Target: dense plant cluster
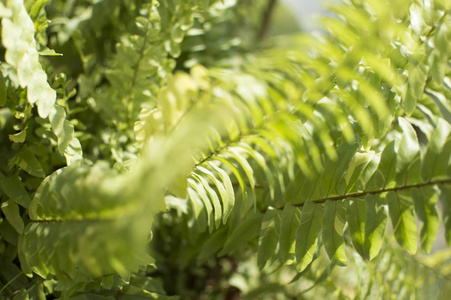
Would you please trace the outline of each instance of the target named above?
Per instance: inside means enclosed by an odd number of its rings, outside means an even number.
[[[451,245],[451,2],[447,0],[349,0],[330,8],[334,15],[323,19],[324,30],[319,33],[268,37],[268,24],[276,1],[196,0],[1,0],[0,95],[0,299],[70,299],[291,299],[318,298],[357,299],[444,299],[449,291],[451,252],[446,249],[431,252],[441,225],[447,246]]]

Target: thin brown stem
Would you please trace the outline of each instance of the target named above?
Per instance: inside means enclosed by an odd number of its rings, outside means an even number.
[[[364,197],[367,195],[376,195],[385,193],[390,192],[396,192],[409,189],[442,184],[451,184],[451,179],[442,179],[444,180],[439,180],[426,182],[417,184],[407,185],[391,188],[385,188],[380,190],[370,191],[366,191],[354,193],[343,195],[328,197],[312,200],[313,203],[323,203],[327,201],[340,201],[349,198],[355,198]],[[293,206],[298,207],[304,207],[305,202],[302,203],[292,204]],[[286,206],[279,206],[274,209],[282,210]]]

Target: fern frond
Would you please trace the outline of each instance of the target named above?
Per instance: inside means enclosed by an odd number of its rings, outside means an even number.
[[[32,107],[36,102],[39,116],[44,119],[48,119],[53,133],[56,136],[58,145],[58,152],[66,157],[66,162],[68,165],[80,161],[82,157],[82,152],[80,142],[74,135],[74,127],[66,118],[66,111],[60,106],[55,104],[57,95],[55,90],[51,88],[47,80],[47,75],[39,61],[39,55],[35,38],[35,28],[32,20],[29,16],[22,1],[9,1],[5,8],[8,13],[2,19],[2,43],[5,48],[5,58],[6,64],[2,65],[2,72],[9,77],[9,86],[19,86],[27,90],[27,100]],[[16,133],[17,138],[12,140],[21,144],[25,139],[26,133],[26,127],[23,131]],[[25,123],[30,116],[31,107],[23,123]],[[42,9],[42,5],[36,8],[38,11]]]
[[[22,265],[29,275],[32,271],[44,278],[49,278],[53,275],[60,280],[68,285],[87,280],[92,276],[96,276],[117,273],[126,276],[129,270],[137,271],[139,266],[150,262],[150,258],[145,256],[145,248],[148,232],[145,228],[150,228],[149,218],[141,218],[142,222],[136,222],[137,226],[131,224],[131,218],[136,217],[137,213],[136,209],[142,207],[135,202],[130,202],[128,198],[113,196],[119,192],[115,188],[123,189],[119,183],[122,179],[116,175],[104,165],[98,164],[91,168],[87,166],[83,168],[66,168],[46,178],[33,200],[30,207],[30,217],[32,221],[27,227],[20,244]],[[122,237],[115,242],[107,233],[113,229]],[[108,256],[96,254],[99,247],[104,249],[108,252]],[[106,200],[111,207],[106,211],[101,208]],[[67,190],[68,182],[75,183],[77,187]],[[137,254],[130,257],[131,248]],[[67,257],[65,253],[72,253],[72,258]],[[93,177],[97,182],[93,185]]]
[[[398,119],[404,130],[401,140],[397,146],[392,141],[381,154],[376,169],[371,156],[367,156],[366,167],[357,168],[351,166],[363,157],[350,150],[348,145],[345,152],[337,151],[338,161],[326,163],[322,172],[310,180],[297,176],[294,185],[301,187],[308,186],[311,192],[300,192],[300,199],[307,199],[302,202],[294,203],[290,201],[282,208],[287,215],[295,215],[295,207],[302,207],[301,217],[297,232],[303,234],[296,239],[296,246],[298,266],[301,271],[307,266],[313,256],[314,247],[311,251],[306,245],[316,245],[315,241],[320,231],[323,230],[323,240],[329,255],[333,260],[343,240],[343,226],[348,224],[352,242],[356,250],[365,258],[372,259],[380,249],[387,216],[387,207],[393,225],[396,239],[405,250],[413,254],[417,252],[417,229],[416,218],[419,219],[421,245],[423,250],[430,251],[438,230],[438,215],[436,206],[437,190],[441,190],[439,198],[446,209],[448,200],[447,193],[451,180],[449,176],[449,153],[448,141],[451,137],[438,136],[447,131],[451,126],[443,120],[439,120],[439,125],[431,136],[431,142],[423,154],[419,154],[418,141],[411,125],[403,119]],[[430,151],[435,151],[436,156],[447,158],[438,166],[430,162]],[[328,216],[322,225],[323,216],[315,213],[324,209],[325,205]],[[420,180],[420,169],[428,170],[426,174],[435,173],[434,178],[426,175]],[[283,245],[295,242],[294,236],[288,242],[284,236]],[[450,229],[447,223],[448,219],[443,219],[447,233]],[[359,184],[355,186],[355,181],[350,178],[360,178]],[[437,150],[437,143],[441,144],[440,150]],[[307,256],[307,263],[302,263]],[[405,158],[415,156],[415,159]],[[341,260],[346,258],[341,254]],[[287,213],[288,208],[293,212]],[[340,168],[338,162],[343,163]],[[331,235],[338,235],[336,239]],[[418,173],[418,177],[412,176]]]
[[[416,252],[416,234],[415,214],[421,219],[421,232],[422,248],[428,252],[435,238],[437,227],[437,215],[434,197],[428,190],[433,187],[441,189],[449,184],[448,165],[449,150],[442,148],[438,154],[448,163],[443,164],[439,172],[443,178],[430,179],[420,178],[420,170],[430,168],[432,162],[422,162],[422,157],[430,154],[421,153],[416,131],[410,124],[419,124],[425,130],[434,126],[437,132],[449,126],[443,120],[433,119],[428,123],[421,111],[433,106],[422,97],[430,82],[426,77],[413,74],[418,69],[405,70],[406,60],[421,59],[421,64],[430,66],[430,60],[423,56],[411,57],[409,51],[403,52],[409,47],[424,47],[423,39],[433,39],[435,30],[442,27],[445,19],[441,19],[438,26],[434,23],[418,42],[409,40],[408,34],[416,26],[414,12],[416,5],[408,6],[400,4],[401,13],[380,9],[385,13],[373,21],[369,16],[377,11],[377,4],[372,3],[365,9],[356,5],[354,10],[337,10],[343,20],[328,20],[332,33],[329,39],[322,39],[306,52],[292,52],[284,76],[288,73],[290,79],[299,79],[299,84],[305,87],[303,94],[290,93],[289,84],[282,93],[295,96],[291,100],[294,106],[289,110],[277,106],[278,102],[272,102],[276,115],[279,111],[302,115],[303,124],[290,123],[287,116],[281,123],[273,122],[267,122],[271,115],[262,121],[250,95],[240,99],[250,99],[246,113],[251,118],[250,122],[239,119],[235,128],[242,133],[234,136],[240,141],[247,142],[246,135],[249,131],[244,124],[250,124],[256,137],[270,129],[268,136],[276,135],[300,156],[297,167],[301,169],[283,201],[297,207],[327,205],[329,217],[322,222],[323,216],[305,219],[304,224],[314,221],[318,223],[310,239],[311,250],[305,242],[296,244],[298,265],[301,272],[312,259],[303,260],[306,254],[311,258],[316,245],[316,238],[321,230],[328,245],[326,249],[331,258],[345,263],[344,251],[339,250],[343,242],[343,229],[346,223],[351,227],[352,240],[361,255],[371,259],[379,252],[387,217],[387,208],[395,230],[395,236],[403,248],[412,253]],[[226,170],[235,174],[242,191],[244,207],[249,207],[249,201],[255,199],[255,169],[236,155],[235,149],[240,149],[240,143],[221,144],[217,154],[207,155],[201,163],[208,160],[220,160]],[[267,158],[272,157],[266,153],[259,153],[254,150],[246,155],[265,171],[265,166],[259,163],[256,153]],[[410,196],[416,188],[428,195],[423,200],[424,206]],[[385,135],[389,129],[398,128],[402,128],[403,134],[397,134],[393,137]],[[286,248],[295,241],[292,236],[290,241],[283,241],[283,257],[287,259]],[[278,68],[285,63],[279,52],[277,58],[271,56]],[[404,21],[388,28],[383,23],[400,19]],[[251,67],[250,71],[266,79],[258,67]],[[313,157],[315,168],[308,164],[306,158]],[[407,84],[407,90],[401,89],[407,79],[416,81]],[[362,20],[363,26],[355,27],[356,20]],[[355,134],[362,138],[353,144]],[[335,31],[338,27],[343,29],[340,36]],[[386,44],[394,45],[393,49],[386,50]],[[327,87],[320,82],[335,82]],[[344,128],[343,132],[337,134],[333,131]],[[366,40],[364,36],[372,36],[373,41]],[[305,234],[310,227],[299,231]],[[411,116],[407,120],[397,116]],[[235,230],[231,228],[230,237],[234,235]],[[436,142],[431,139],[431,150]],[[371,221],[365,221],[366,216],[371,217]],[[274,181],[268,177],[266,183]],[[226,96],[232,102],[233,96]],[[378,61],[377,56],[385,58]],[[399,143],[393,141],[400,138]]]
[[[5,60],[12,68],[12,76],[16,76],[17,83],[23,88],[27,88],[27,95],[28,101],[32,104],[37,103],[39,115],[43,118],[47,117],[52,109],[56,99],[56,92],[51,88],[47,82],[47,77],[38,60],[38,53],[34,36],[35,29],[32,20],[28,15],[22,1],[9,1],[6,7],[8,13],[2,19],[2,43],[6,49],[5,56]]]
[[[179,178],[186,179],[187,171],[191,166],[190,152],[200,147],[204,142],[202,135],[187,140],[186,137],[198,132],[203,127],[216,123],[210,110],[211,119],[204,119],[205,123],[199,123],[198,116],[206,113],[205,109],[193,112],[182,124],[182,126],[167,136],[155,137],[144,146],[142,156],[131,173],[121,174],[104,162],[100,162],[92,166],[71,166],[61,169],[46,178],[40,186],[30,205],[30,221],[20,239],[20,258],[22,266],[27,274],[37,273],[44,278],[56,278],[64,289],[73,287],[82,282],[88,282],[93,278],[117,273],[123,278],[127,278],[133,272],[137,272],[141,266],[151,263],[153,259],[146,253],[152,221],[155,214],[165,209],[164,200],[164,189]],[[173,167],[169,168],[169,160]],[[105,251],[99,252],[99,247]],[[175,147],[180,143],[184,145]]]

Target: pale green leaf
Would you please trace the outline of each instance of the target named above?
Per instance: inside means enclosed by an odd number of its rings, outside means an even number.
[[[57,137],[58,141],[58,149],[59,153],[65,156],[68,165],[80,161],[82,158],[82,151],[81,146],[79,140],[75,137],[74,132],[74,127],[66,118],[66,112],[64,108],[60,106],[55,105],[53,109],[50,111],[49,116],[50,123],[53,131]]]
[[[402,136],[399,145],[396,158],[396,181],[398,185],[416,184],[419,180],[419,171],[421,165],[420,158],[420,150],[416,133],[412,126],[409,122],[402,118],[398,118],[399,124],[403,131],[403,135]]]
[[[414,3],[410,6],[409,12],[410,10],[410,18],[411,26],[413,30],[417,35],[417,36],[421,36],[422,34],[423,27],[425,26],[425,22],[422,15],[424,9],[420,4]]]
[[[301,220],[301,213],[302,209],[294,206],[290,204],[286,204],[282,212],[281,221],[281,226],[280,230],[282,234],[280,234],[280,241],[279,239],[280,248],[279,250],[281,258],[284,261],[288,260],[295,252],[295,248],[296,232]]]
[[[212,232],[215,227],[216,217],[215,219],[214,213],[214,209],[205,189],[201,183],[197,183],[197,182],[190,178],[188,180],[189,185],[195,190],[191,193],[191,189],[188,189],[188,195],[191,197],[195,197],[201,200],[205,208],[205,212],[207,216],[207,222],[210,234]],[[219,221],[220,223],[220,218]]]
[[[204,232],[207,227],[210,223],[211,214],[212,210],[211,203],[209,207],[202,201],[196,191],[189,187],[188,188],[188,194],[192,210],[193,215],[199,232]],[[209,201],[206,202],[209,203]]]
[[[366,197],[358,197],[356,198],[351,198],[346,201],[346,216],[348,223],[352,243],[356,251],[363,257],[365,256],[364,252],[365,232],[365,228],[367,209]]]
[[[365,198],[365,200],[367,207],[365,223],[365,230],[364,255],[364,259],[371,260],[377,256],[381,248],[385,232],[386,225],[387,221],[387,210],[386,205],[383,205],[380,203],[381,199],[379,195],[374,195],[368,194]]]
[[[449,31],[450,29],[448,24],[444,23],[443,23],[438,26],[438,29],[436,35],[435,33],[434,40],[434,44],[437,50],[440,52],[442,59],[446,59],[449,54],[449,49],[451,48],[449,44],[450,35]]]
[[[228,194],[223,183],[215,177],[213,173],[209,170],[201,166],[196,166],[197,171],[198,170],[208,177],[213,182],[219,193],[222,202],[220,203],[220,207],[222,207],[221,216],[224,216],[224,218],[226,218],[225,216],[226,210],[229,205],[228,203],[230,199],[227,197],[231,195],[229,194]],[[205,184],[203,183],[205,188],[206,188],[211,197],[216,197],[212,200],[215,201],[219,201],[218,195],[217,194],[215,190],[214,190],[210,187],[208,182],[200,175],[194,173],[192,176],[197,177],[201,180],[207,184],[209,188],[207,188]],[[230,214],[230,210],[227,213]],[[232,195],[234,195],[233,193],[232,191]]]
[[[74,129],[73,125],[69,123],[66,119],[66,113],[64,108],[60,106],[55,105],[49,116],[51,127],[52,125],[52,130],[58,138],[58,151],[62,154],[64,154],[65,150],[68,146],[72,139],[74,135]]]
[[[228,150],[228,154],[235,160],[236,160],[239,165],[244,172],[248,180],[249,186],[250,184],[251,196],[254,200],[255,198],[255,184],[254,173],[252,168],[248,161],[244,158],[242,154],[240,153],[239,148],[230,147]],[[254,202],[254,210],[256,207],[256,202]]]
[[[356,191],[365,191],[367,188],[369,182],[374,175],[378,168],[380,162],[381,154],[382,153],[378,153],[370,156],[368,163],[365,167],[361,175],[357,180],[355,185]]]
[[[82,163],[83,159],[83,153],[80,141],[74,136],[67,147],[66,148],[64,152],[64,157],[65,155],[67,165],[78,164]],[[67,120],[65,122],[69,123]]]
[[[254,159],[263,171],[265,175],[265,177],[268,183],[268,186],[270,191],[271,199],[274,199],[274,194],[275,182],[274,177],[271,171],[268,167],[265,158],[259,153],[244,143],[241,143],[240,145],[242,149]]]
[[[231,170],[238,182],[240,186],[243,198],[246,198],[246,190],[247,188],[242,176],[240,172],[234,164],[224,157],[218,156],[214,158],[226,166]],[[220,175],[221,177],[221,172],[226,172],[217,166],[212,162],[210,162],[210,164]],[[222,177],[220,178],[224,181]],[[229,178],[231,177],[226,176]]]
[[[396,158],[395,143],[396,142],[392,141],[385,147],[381,155],[380,161],[377,169],[371,178],[370,178],[366,187],[366,190],[371,191],[375,191],[392,187],[394,184],[393,180],[396,174]]]
[[[437,191],[431,186],[425,186],[427,187],[415,188],[411,189],[411,195],[413,200],[415,212],[418,219],[420,223],[420,243],[423,251],[427,253],[430,252],[437,235],[437,233],[439,226],[439,222],[438,213],[436,205],[437,199]]]
[[[2,21],[2,43],[6,49],[5,56],[5,61],[17,70],[17,77],[20,84],[23,88],[27,87],[27,97],[30,104],[37,103],[39,116],[46,119],[52,109],[56,99],[56,93],[49,85],[47,81],[47,76],[39,61],[39,56],[36,48],[37,46],[34,37],[35,30],[34,25],[22,2],[18,2],[10,7],[12,14],[10,18],[4,18]]]
[[[279,241],[280,232],[281,218],[282,213],[280,210],[268,209],[264,215],[261,223],[261,227],[259,237],[258,248],[257,263],[260,268],[263,268],[267,263],[275,254],[275,250]]]
[[[5,7],[3,3],[0,3],[0,18],[7,18],[11,17],[12,13],[10,9],[6,7]]]
[[[318,193],[320,197],[328,197],[336,195],[343,195],[346,191],[346,186],[343,188],[338,184],[340,180],[346,172],[352,159],[356,152],[359,145],[355,143],[353,144],[343,144],[338,148],[336,153],[337,157],[336,159],[330,159],[326,164],[320,179],[320,183],[318,187]]]
[[[407,91],[405,96],[402,100],[403,107],[407,115],[411,115],[415,109],[417,101],[421,98],[424,92],[425,83],[427,78],[427,73],[424,69],[424,66],[411,64],[408,68]]]
[[[345,247],[344,243],[343,234],[344,227],[346,220],[346,211],[345,204],[341,201],[329,201],[331,200],[325,202],[325,210],[323,224],[322,239],[327,253],[332,262],[340,266],[346,266],[348,263],[347,258],[345,252]]]
[[[445,119],[447,122],[451,124],[451,103],[447,100],[450,98],[446,96],[446,93],[442,93],[431,90],[427,90],[425,93],[427,96],[431,98],[439,109],[440,111],[441,117]]]
[[[212,162],[210,162],[210,166],[216,171],[217,171],[222,181],[223,182],[215,181],[218,190],[220,191],[223,202],[224,213],[223,219],[223,223],[225,224],[234,206],[235,202],[235,195],[232,183],[228,174],[224,170],[217,166]],[[209,178],[215,178],[213,175]]]
[[[422,179],[425,181],[431,181],[442,178],[446,175],[448,164],[443,162],[445,162],[448,160],[451,155],[451,140],[450,135],[451,131],[451,127],[448,122],[442,119],[439,119],[436,129],[432,132],[430,140],[429,140],[426,152],[423,157],[421,173]]]
[[[442,184],[444,185],[439,185],[440,195],[439,193],[439,198],[440,202],[442,205],[442,210],[443,222],[445,229],[445,236],[446,242],[449,247],[451,246],[451,186],[446,184]]]
[[[166,131],[170,131],[176,123],[178,119],[177,112],[177,100],[174,94],[167,87],[163,87],[160,91],[158,95],[158,104],[161,108],[166,128]]]
[[[302,210],[301,221],[296,233],[296,245],[295,252],[298,272],[301,272],[306,269],[313,259],[313,255],[316,250],[319,234],[323,223],[324,211],[324,204],[317,204],[307,200]]]
[[[10,141],[14,142],[15,143],[24,143],[24,142],[26,138],[26,128],[15,134],[10,134],[9,137]]]
[[[376,170],[366,170],[367,165],[372,161],[373,161],[373,157],[374,153],[356,153],[351,161],[343,179],[339,183],[339,190],[344,190],[346,194],[353,192],[358,192],[362,191],[362,184],[357,184],[357,181],[364,180],[362,177],[364,171],[366,171],[365,174],[367,174],[375,171]]]
[[[31,19],[33,20],[37,19],[38,15],[41,10],[50,0],[36,0],[30,9],[29,14]]]
[[[388,203],[390,217],[394,228],[394,234],[399,245],[412,255],[416,253],[417,249],[417,230],[414,213],[413,212],[414,205],[409,191],[403,190],[396,192],[389,192],[387,195],[387,205]]]
[[[64,56],[62,55],[64,54],[60,53],[55,52],[55,50],[47,48],[44,49],[39,51],[38,54],[41,56]]]
[[[193,174],[196,179],[200,182],[208,195],[213,205],[214,213],[214,218],[215,228],[219,228],[220,225],[222,220],[222,215],[223,209],[222,209],[220,201],[215,191],[211,188],[209,184],[203,177],[196,174]]]
[[[447,70],[446,66],[443,62],[443,59],[441,54],[439,50],[438,49],[434,49],[430,56],[429,61],[430,59],[431,63],[430,73],[433,81],[438,84],[442,84],[444,78],[446,74],[446,70]],[[447,55],[446,53],[445,56]]]

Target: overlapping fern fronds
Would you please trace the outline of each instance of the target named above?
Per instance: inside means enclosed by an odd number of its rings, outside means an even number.
[[[200,231],[220,229],[210,240],[214,240],[221,255],[232,252],[243,242],[242,234],[246,232],[250,241],[259,234],[259,263],[262,267],[270,258],[283,261],[295,257],[299,272],[310,264],[320,235],[331,260],[340,265],[347,265],[344,249],[344,229],[349,228],[352,242],[358,253],[368,260],[374,258],[379,251],[387,219],[390,215],[398,243],[413,255],[417,250],[417,218],[420,222],[418,233],[422,250],[429,252],[436,237],[439,221],[436,203],[438,197],[444,206],[443,221],[449,232],[447,212],[449,176],[449,123],[445,121],[448,114],[446,99],[449,68],[438,67],[448,63],[449,12],[443,2],[426,8],[419,3],[395,2],[396,10],[389,9],[389,3],[368,1],[365,6],[356,3],[335,9],[338,17],[324,19],[330,34],[318,38],[300,37],[295,44],[300,50],[278,50],[259,54],[237,72],[212,71],[212,98],[225,101],[236,114],[228,126],[228,134],[222,137],[217,133],[213,135],[209,152],[201,154],[188,181],[188,209],[193,217],[187,225]],[[220,226],[230,219],[227,230]],[[434,161],[441,157],[439,165]]]

